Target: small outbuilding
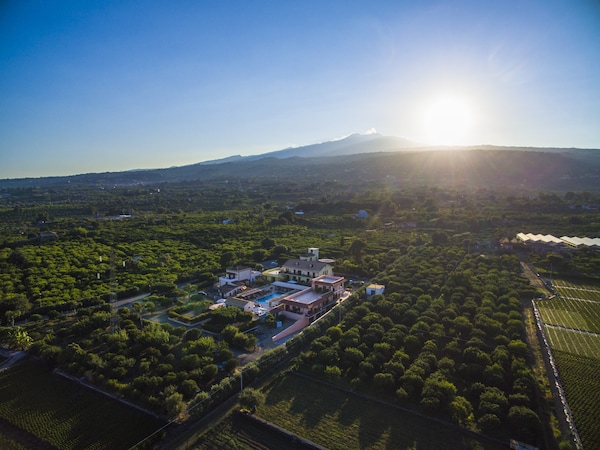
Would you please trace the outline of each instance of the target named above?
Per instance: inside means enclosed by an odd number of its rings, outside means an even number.
[[[239,298],[228,298],[226,301],[226,306],[235,307],[236,307],[246,312],[252,312],[256,306],[254,302],[246,300]]]
[[[373,295],[379,294],[383,294],[385,290],[385,286],[384,285],[376,284],[370,284],[366,289],[366,293],[367,297],[371,297]]]

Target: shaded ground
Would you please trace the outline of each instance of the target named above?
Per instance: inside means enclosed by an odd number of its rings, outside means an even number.
[[[20,428],[15,426],[1,418],[0,419],[0,434],[14,441],[28,449],[53,450],[57,448],[38,438],[34,435]]]
[[[17,362],[23,357],[25,356],[25,352],[19,351],[13,351],[2,349],[0,349],[0,371],[4,370],[10,367]]]
[[[281,328],[271,328],[261,324],[253,334],[258,338],[257,346],[254,352],[244,352],[236,353],[236,356],[239,360],[242,366],[248,363],[256,360],[262,356],[264,352],[277,347],[283,345],[284,341],[273,342],[272,337],[284,330],[295,323],[293,320],[287,319],[283,321]]]
[[[0,433],[29,449],[46,448],[127,448],[158,428],[163,422],[152,418],[131,408],[72,382],[54,375],[49,367],[37,360],[30,359],[20,362],[9,369],[0,373],[0,418]]]
[[[355,449],[431,449],[498,450],[508,448],[508,441],[491,438],[460,427],[455,424],[360,393],[346,389],[341,386],[296,373],[289,373],[271,381],[264,391],[267,396],[266,403],[258,408],[257,415],[262,418],[327,448],[344,450]]]
[[[278,431],[256,420],[238,413],[232,413],[215,427],[200,439],[194,443],[194,447],[200,449],[217,449],[248,448],[260,450],[275,449],[297,450],[311,448],[320,448],[313,446],[307,445],[293,435]]]

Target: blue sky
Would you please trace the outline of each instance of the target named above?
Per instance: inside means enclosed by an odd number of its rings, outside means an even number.
[[[600,2],[590,0],[562,1],[280,1],[48,1],[8,0],[0,4],[0,178],[33,177],[183,165],[238,154],[254,154],[328,140],[374,128],[381,134],[399,136],[422,143],[600,148]]]

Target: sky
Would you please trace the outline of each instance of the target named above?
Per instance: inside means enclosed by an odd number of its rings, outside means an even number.
[[[256,154],[325,141],[374,129],[385,136],[397,136],[425,144],[600,148],[600,2],[595,0],[407,1],[304,0],[300,1],[225,0],[215,1],[68,1],[1,0],[0,4],[0,178],[22,178],[178,166],[230,156]]]

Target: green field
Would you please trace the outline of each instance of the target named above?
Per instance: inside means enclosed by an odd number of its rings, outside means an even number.
[[[232,413],[221,421],[213,428],[188,447],[184,448],[215,450],[247,449],[258,450],[278,449],[295,450],[306,450],[306,446],[295,440],[255,422],[238,413]]]
[[[581,284],[566,280],[555,280],[554,285],[558,297],[540,301],[537,304],[545,326],[545,332],[548,338],[560,373],[561,381],[581,439],[585,449],[600,448],[600,383],[597,376],[600,371],[600,287],[593,285]]]
[[[569,288],[565,288],[561,285],[554,285],[559,296],[552,299],[539,301],[538,306],[544,323],[570,328],[600,333],[600,291]]]
[[[560,371],[562,383],[572,412],[575,418],[577,429],[585,449],[600,449],[600,379],[598,375],[600,371],[600,361],[596,358],[586,357],[558,350],[552,350]]]
[[[260,407],[257,413],[259,417],[309,440],[330,449],[403,449],[426,448],[478,449],[497,449],[505,447],[495,442],[477,438],[452,425],[447,426],[426,418],[402,411],[386,404],[337,390],[317,382],[290,374],[271,383],[265,391],[267,397],[266,404]]]
[[[129,448],[159,428],[162,422],[99,394],[54,375],[43,364],[36,362],[25,362],[0,373],[0,418],[21,429],[25,441],[29,436],[61,449],[106,449]],[[7,437],[0,437],[0,443],[15,441],[15,436]]]
[[[600,358],[600,336],[552,327],[547,325],[545,331],[553,350],[559,350],[571,353],[576,355],[585,356],[593,358]]]

